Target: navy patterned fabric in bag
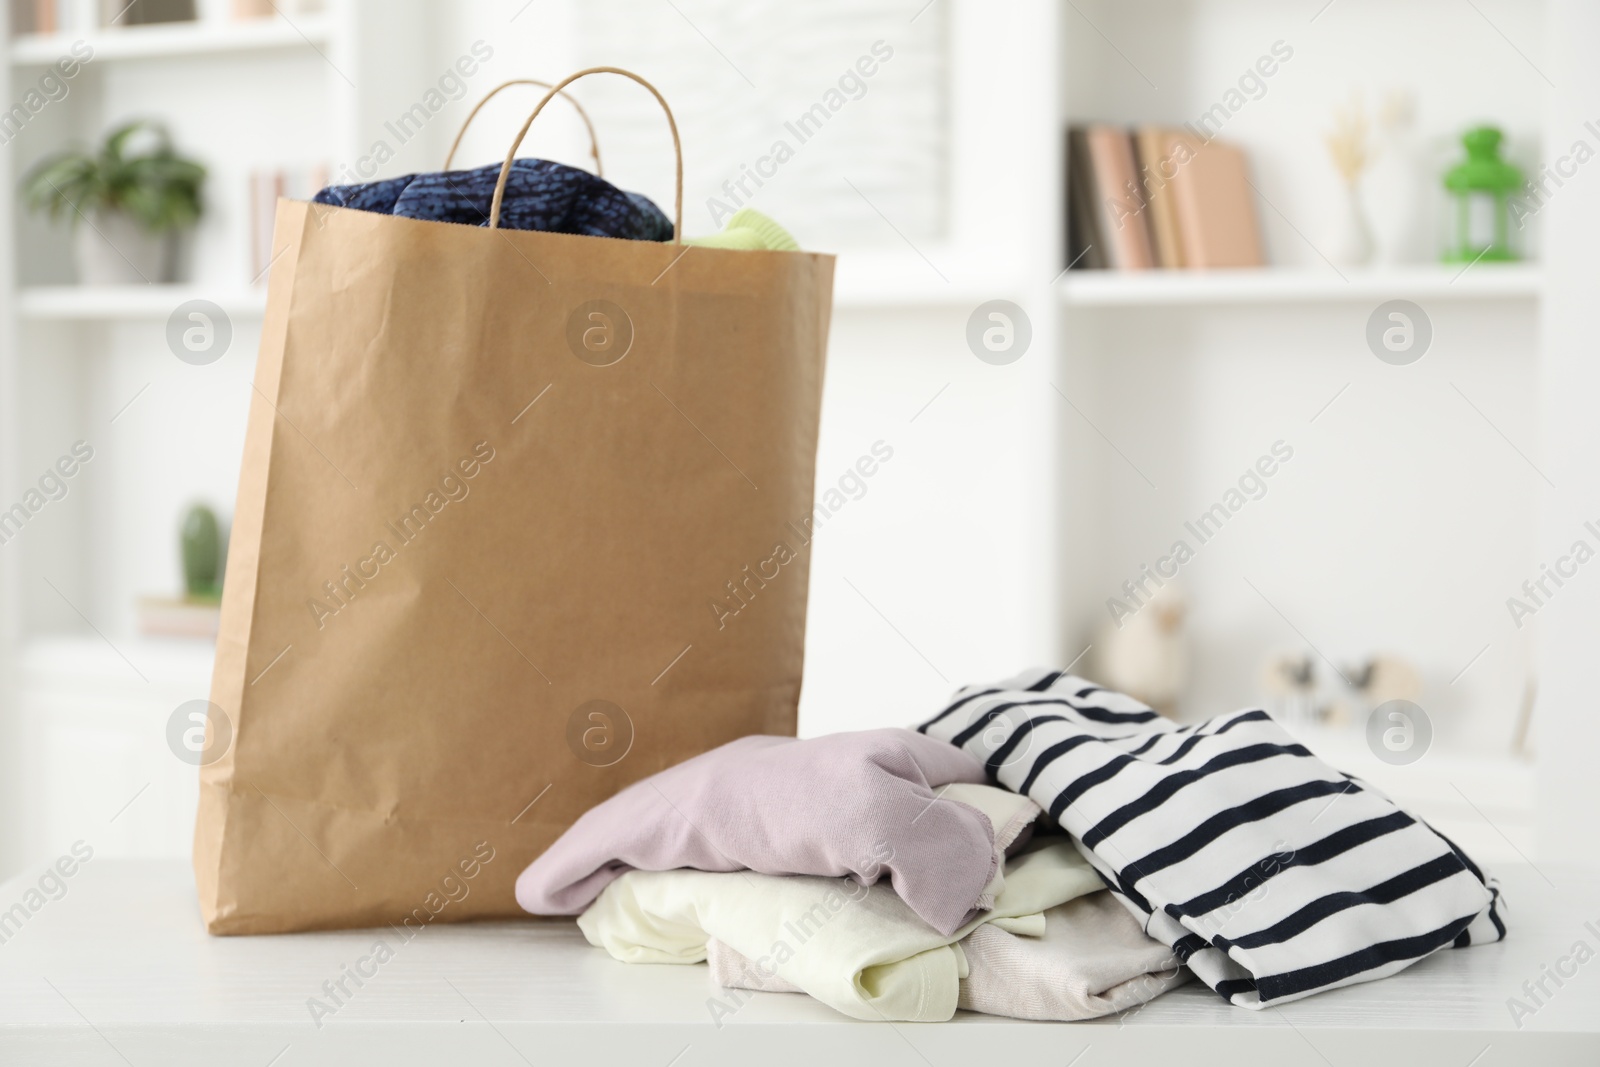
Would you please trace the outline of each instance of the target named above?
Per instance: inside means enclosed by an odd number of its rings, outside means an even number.
[[[501,228],[668,242],[673,236],[673,223],[646,196],[621,190],[595,174],[548,160],[518,159],[513,162],[502,205]],[[471,170],[416,174],[369,183],[328,186],[312,199],[317,203],[417,219],[486,226],[501,165],[491,164]]]

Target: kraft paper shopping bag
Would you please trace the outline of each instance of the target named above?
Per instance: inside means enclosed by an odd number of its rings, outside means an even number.
[[[634,781],[743,734],[793,734],[801,675],[816,441],[833,269],[830,255],[726,250],[430,222],[287,201],[279,203],[272,271],[227,569],[212,699],[232,736],[224,755],[202,767],[194,862],[203,916],[212,933],[240,934],[516,915],[514,877],[586,809]],[[675,232],[682,238],[681,151]]]

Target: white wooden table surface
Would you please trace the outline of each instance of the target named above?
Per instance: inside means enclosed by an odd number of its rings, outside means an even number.
[[[0,931],[0,1064],[287,1067],[341,1064],[626,1064],[642,1067],[748,1064],[866,1063],[912,1067],[1163,1065],[1311,1064],[1338,1067],[1600,1066],[1600,958],[1560,963],[1580,941],[1600,953],[1600,877],[1542,865],[1499,870],[1510,903],[1511,936],[1502,944],[1440,953],[1391,979],[1342,989],[1261,1013],[1232,1008],[1194,982],[1127,1016],[1077,1024],[1027,1023],[962,1013],[949,1024],[878,1024],[855,1022],[799,995],[755,994],[718,1027],[711,1016],[710,998],[727,996],[710,983],[706,967],[624,966],[589,946],[570,920],[433,926],[406,943],[390,929],[252,938],[212,938],[203,932],[186,863],[94,859],[66,881],[66,893]],[[318,1026],[307,1003],[383,940],[394,958],[362,967],[373,974]],[[1557,965],[1574,973],[1517,1026],[1506,1001]],[[39,884],[36,870],[0,885],[0,915]]]

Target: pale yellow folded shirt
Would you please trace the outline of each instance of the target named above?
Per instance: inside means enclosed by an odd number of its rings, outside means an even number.
[[[745,988],[800,990],[854,1018],[872,1021],[944,1021],[961,1006],[991,1011],[1010,996],[992,976],[1058,972],[1034,948],[1057,952],[1085,941],[1063,912],[1047,925],[1046,911],[1104,889],[1100,878],[1068,840],[1036,843],[1006,862],[990,887],[994,907],[977,914],[949,936],[941,935],[909,909],[885,881],[866,888],[849,879],[692,871],[631,872],[612,882],[578,922],[589,941],[623,962],[692,964],[718,952],[718,970]],[[1154,954],[1131,922],[1132,932],[1113,930],[1124,949],[1111,966],[1127,974],[1102,978],[1102,989],[1074,988],[1064,995],[1036,995],[1032,1018],[1088,1017],[1144,1000],[1179,980],[1171,976],[1104,994],[1111,987],[1138,977],[1142,966],[1170,955],[1156,942]],[[983,812],[998,829],[996,847],[1003,852],[1039,813],[1027,798],[988,786],[952,785],[935,802],[967,803]],[[958,942],[982,926],[995,927],[971,945],[981,974],[991,975],[974,990],[963,989],[970,962]]]

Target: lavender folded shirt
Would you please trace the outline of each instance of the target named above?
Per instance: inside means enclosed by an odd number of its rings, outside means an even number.
[[[644,779],[587,812],[517,879],[518,904],[534,914],[571,915],[581,913],[609,883],[630,869],[658,871],[682,868],[719,872],[747,869],[763,873],[849,877],[866,886],[886,876],[903,901],[941,934],[951,934],[986,901],[985,892],[999,866],[993,829],[986,815],[966,804],[938,797],[939,788],[953,782],[983,783],[983,765],[960,749],[909,730],[895,728],[835,734],[808,740],[767,736],[744,737]]]

